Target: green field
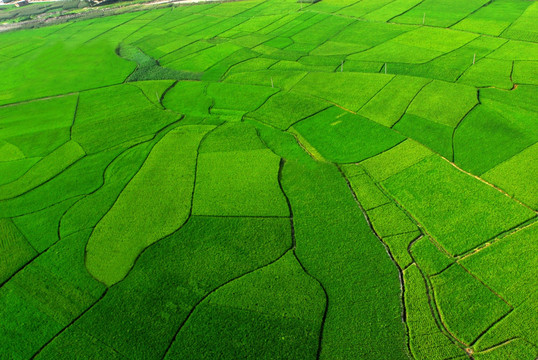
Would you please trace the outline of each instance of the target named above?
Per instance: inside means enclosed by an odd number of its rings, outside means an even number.
[[[253,0],[183,4],[140,5],[140,0],[87,8],[85,2],[70,0],[56,4],[0,7],[0,37],[0,360],[42,360],[305,359],[536,360],[538,356],[538,2],[525,0]]]

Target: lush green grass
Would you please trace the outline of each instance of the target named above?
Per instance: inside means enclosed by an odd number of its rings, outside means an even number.
[[[439,359],[449,356],[461,356],[465,354],[464,350],[460,348],[446,335],[440,330],[432,314],[428,297],[428,291],[421,273],[416,264],[412,264],[409,268],[404,271],[404,277],[406,285],[405,302],[408,316],[407,321],[409,329],[410,343],[411,351],[415,358],[424,360]]]
[[[312,146],[320,152],[323,157],[334,162],[341,163],[357,162],[376,155],[396,145],[405,139],[402,136],[393,131],[363,117],[349,113],[337,107],[332,107],[300,122],[293,126]]]
[[[291,246],[291,231],[288,219],[231,218],[193,217],[184,227],[144,251],[133,269],[125,279],[110,289],[105,297],[72,326],[47,346],[42,354],[42,359],[57,357],[69,348],[73,358],[90,358],[93,353],[112,348],[134,359],[161,359],[179,327],[188,316],[191,310],[202,298],[224,284],[275,260]],[[157,260],[160,266],[154,266]]]
[[[148,246],[175,231],[187,220],[190,213],[194,180],[193,171],[196,165],[197,150],[202,137],[213,128],[209,126],[183,126],[171,131],[157,143],[139,171],[122,191],[112,207],[95,227],[87,244],[85,263],[90,273],[97,279],[109,286],[113,285],[125,277],[139,254]],[[183,158],[182,162],[173,162],[177,158]],[[170,217],[166,214],[175,214]]]
[[[294,162],[287,162],[284,166],[282,177],[284,191],[288,194],[293,210],[298,257],[308,272],[323,284],[329,298],[329,307],[323,330],[321,358],[367,357],[401,359],[406,358],[405,335],[401,321],[400,294],[396,269],[389,260],[382,245],[370,230],[346,183],[334,166],[326,164],[307,166]]]
[[[421,223],[425,226],[433,237],[452,255],[457,255],[472,249],[488,240],[494,236],[534,216],[534,212],[522,206],[494,189],[459,171],[447,162],[434,156],[431,156],[383,182],[383,186]]]
[[[510,306],[476,279],[469,274],[461,266],[455,265],[449,268],[438,275],[431,277],[432,284],[435,290],[436,301],[438,305],[441,317],[444,321],[448,329],[464,342],[469,344],[476,340],[487,327],[491,325],[508,312],[511,308]],[[470,302],[474,305],[471,307],[467,306]]]
[[[318,2],[287,0],[248,0],[239,2],[143,6],[125,3],[80,11],[77,19],[62,18],[21,25],[37,29],[0,32],[0,308],[0,359],[170,359],[174,358],[421,359],[535,359],[537,354],[535,263],[536,175],[538,30],[536,26],[537,4],[524,0],[325,0]],[[59,4],[37,5],[16,9],[0,10],[0,18],[14,11],[34,16],[37,8],[55,9]]]
[[[504,161],[509,159],[531,145],[538,141],[538,128],[530,112],[518,108],[488,100],[483,100],[483,104],[474,109],[462,122],[454,134],[454,158],[456,163],[464,169],[478,175],[482,174]]]
[[[534,209],[538,209],[538,198],[535,189],[537,185],[537,180],[535,164],[535,160],[538,153],[538,144],[534,144],[513,157],[498,165],[494,168],[483,174],[484,179],[502,188],[511,195],[529,205]]]
[[[185,358],[194,359],[220,358],[227,359],[235,359],[239,357],[284,359],[306,357],[312,358],[316,356],[321,322],[326,304],[325,295],[318,282],[304,272],[293,253],[290,251],[276,262],[237,279],[216,290],[199,305],[182,328],[165,359]]]

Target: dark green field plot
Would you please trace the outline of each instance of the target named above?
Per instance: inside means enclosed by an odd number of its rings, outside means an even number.
[[[182,359],[389,360],[534,360],[538,358],[538,220],[538,2],[523,0],[249,0],[222,2],[152,2],[133,0],[88,5],[85,1],[63,0],[57,3],[0,6],[0,49],[0,360],[171,360]]]

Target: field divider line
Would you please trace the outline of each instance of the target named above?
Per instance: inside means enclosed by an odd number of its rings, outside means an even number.
[[[72,137],[73,132],[73,128],[75,124],[76,118],[78,111],[79,104],[80,98],[80,93],[77,93],[77,97],[74,111],[72,123],[69,129],[70,139],[71,140],[73,140],[73,135]]]
[[[383,246],[385,250],[391,261],[392,261],[398,272],[399,281],[400,285],[400,296],[401,316],[401,320],[403,324],[406,331],[406,335],[409,354],[412,355],[411,348],[409,342],[410,332],[408,323],[407,322],[407,311],[405,303],[405,285],[403,273],[403,270],[395,259],[390,249],[383,239],[375,229],[366,211],[360,202],[349,180],[339,165],[335,165],[348,186],[348,188],[352,195],[355,202],[358,206],[363,215],[366,222],[371,231]]]
[[[140,14],[129,19],[104,31],[105,32],[100,33],[94,37],[82,43],[85,44],[86,44],[98,38],[103,35],[120,27],[128,23],[133,20],[137,19],[137,18],[142,16],[146,14],[149,10],[145,10],[147,11],[139,11],[141,12]]]
[[[204,296],[199,299],[197,303],[193,306],[183,321],[182,321],[161,358],[163,360],[165,359],[177,337],[191,316],[200,304],[211,295],[217,291],[221,288],[231,283],[236,280],[243,278],[245,276],[269,266],[275,263],[285,256],[288,252],[292,250],[291,246],[284,251],[281,255],[267,263],[250,270],[227,281],[219,285],[212,290],[207,292]]]
[[[462,260],[479,252],[501,240],[520,231],[534,225],[538,219],[537,215],[516,225],[495,235],[484,242],[478,245],[477,247],[455,257],[456,261]]]
[[[525,339],[518,336],[517,336],[510,338],[492,346],[485,349],[477,352],[478,354],[482,354],[490,352],[495,350],[516,340],[520,340],[523,341],[536,348],[535,344],[530,343],[526,340]]]
[[[410,213],[382,186],[377,182],[375,180],[367,170],[363,168],[364,171],[387,197],[393,201],[400,210],[404,212],[411,221],[418,227],[422,234],[409,243],[407,251],[413,262],[416,264],[417,268],[421,274],[425,283],[426,293],[431,314],[440,332],[448,338],[453,343],[464,350],[467,345],[456,337],[448,328],[441,317],[439,307],[435,300],[433,286],[429,283],[428,278],[414,257],[411,251],[411,248],[413,244],[424,236],[427,235],[431,240],[442,252],[446,254],[453,260],[453,256],[437,242],[418,220]]]
[[[493,3],[493,0],[489,0],[489,1],[485,3],[468,14],[459,20],[452,24],[448,26],[447,27],[447,28],[451,28],[462,21],[466,19],[470,16],[474,14],[484,8]]]
[[[413,102],[422,90],[428,85],[434,81],[432,78],[431,80],[424,84],[415,94],[410,100],[402,113],[398,120],[389,127],[392,129],[393,129],[395,125],[399,122],[400,122],[407,112],[409,108]]]
[[[401,16],[417,7],[422,4],[425,0],[421,0],[421,1],[404,11],[392,17],[387,20],[386,19],[386,23],[391,23],[391,21],[400,16]],[[395,23],[398,24],[402,24],[400,23]],[[414,25],[418,25],[420,24],[416,24]]]
[[[290,200],[286,193],[282,184],[282,173],[286,160],[283,158],[280,159],[278,174],[277,178],[280,189],[285,199],[288,206],[289,211],[289,215],[291,230],[292,246],[291,250],[295,258],[305,274],[317,282],[320,287],[324,293],[325,297],[325,303],[324,312],[321,321],[318,340],[318,348],[316,354],[316,359],[319,360],[321,353],[322,349],[323,335],[324,327],[327,316],[329,305],[329,298],[327,290],[319,279],[311,274],[306,268],[301,261],[299,257],[296,252],[296,240],[294,220],[293,209]]]
[[[451,140],[452,157],[451,162],[455,164],[455,149],[454,140],[456,132],[458,128],[468,115],[472,113],[472,111],[476,109],[480,104],[481,106],[480,97],[480,90],[476,88],[476,93],[477,103],[474,104],[464,115],[453,128]]]
[[[477,338],[470,343],[470,346],[474,346],[478,340],[488,333],[489,329],[490,330],[499,323],[503,320],[510,314],[511,314],[514,309],[513,307],[491,324],[479,334]]]
[[[30,360],[34,360],[50,343],[64,332],[72,325],[104,298],[108,291],[108,290],[106,287],[100,297],[96,300],[86,309],[77,316],[70,322],[61,330],[43,345],[40,348],[35,354],[30,357]],[[116,349],[110,348],[113,350],[117,352],[118,353]]]
[[[170,124],[165,127],[154,134],[153,138],[146,141],[147,142],[156,141],[152,148],[148,152],[145,158],[141,163],[138,170],[129,180],[125,185],[116,198],[113,203],[109,208],[108,211],[103,214],[97,222],[88,238],[88,242],[93,234],[97,226],[110,211],[114,207],[121,195],[143,167],[151,153],[155,145],[169,132],[174,129],[177,125],[183,118],[183,117]],[[149,246],[144,249],[136,258],[133,263],[133,265],[122,280],[118,281],[116,284],[122,281],[126,278],[132,269],[135,265],[138,259],[146,249],[150,247],[154,244],[159,242],[162,239],[160,239],[155,242]],[[84,265],[87,270],[87,243],[84,249]],[[103,283],[98,279],[93,276],[88,269],[88,273],[97,281],[108,287],[107,285]],[[103,174],[104,178],[106,175],[106,170]],[[190,215],[186,220],[185,223],[189,220]],[[133,147],[137,145],[136,143]],[[113,163],[111,162],[109,166]],[[182,224],[180,228],[183,226]]]

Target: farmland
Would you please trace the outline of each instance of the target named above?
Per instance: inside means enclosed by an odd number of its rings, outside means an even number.
[[[417,359],[536,360],[538,350],[538,2],[523,0],[327,0],[312,2],[287,0],[249,0],[233,2],[120,7],[95,15],[0,33],[0,360],[104,359],[133,360],[212,359]]]

